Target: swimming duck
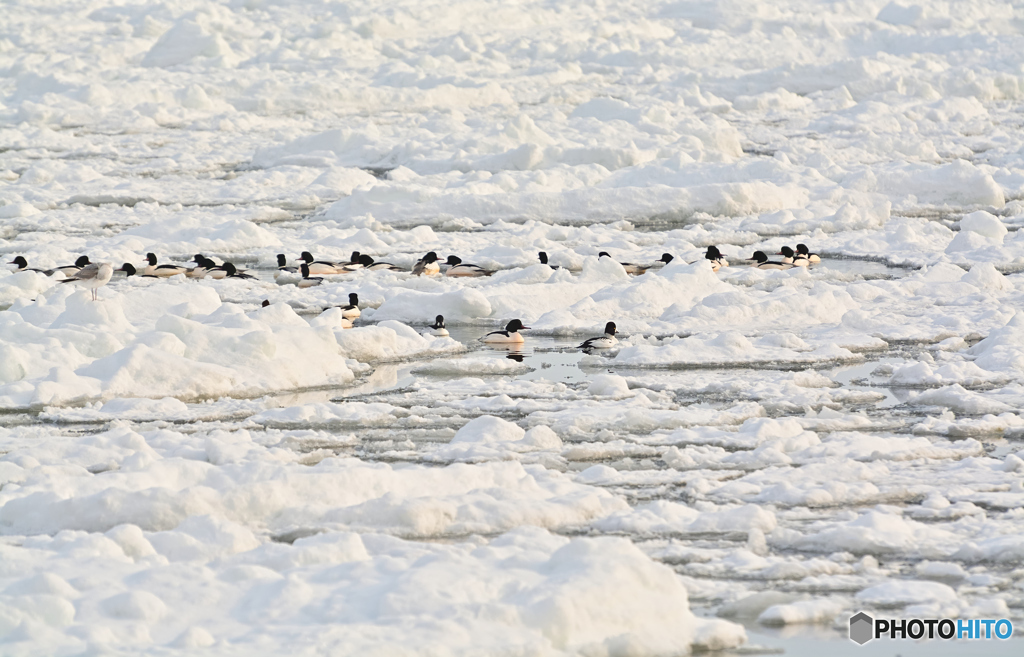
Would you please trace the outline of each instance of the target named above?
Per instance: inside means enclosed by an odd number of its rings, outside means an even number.
[[[757,262],[751,266],[761,269],[768,269],[783,270],[793,268],[794,265],[777,262],[768,261],[768,257],[763,251],[756,251],[748,261]]]
[[[553,265],[548,262],[548,257],[547,253],[542,251],[538,253],[538,257],[541,264],[548,265],[552,269],[562,269],[559,266]]]
[[[277,254],[277,263],[278,261],[277,273],[275,273],[275,278],[282,274],[294,274],[299,273],[299,268],[296,266],[288,266],[285,254]]]
[[[256,279],[257,277],[246,272],[246,270],[238,270],[231,262],[226,262],[220,267],[226,272],[226,277],[244,279]]]
[[[795,253],[789,246],[783,246],[780,251],[775,255],[783,255],[782,264],[791,264],[796,267],[809,267],[809,260],[804,256],[798,253]]]
[[[585,350],[596,349],[602,349],[611,348],[619,342],[615,336],[616,330],[616,324],[613,322],[607,322],[603,336],[591,338],[586,340],[576,348]]]
[[[115,272],[119,271],[125,273],[126,277],[130,277],[136,275],[146,278],[159,278],[153,274],[148,274],[144,272],[139,274],[136,268],[132,264],[128,263],[124,263],[121,268],[114,270]]]
[[[415,264],[412,270],[412,275],[435,275],[440,272],[440,268],[437,262],[438,258],[436,252],[429,252]]]
[[[42,270],[28,267],[27,260],[22,256],[16,256],[12,262],[8,263],[16,266],[15,272],[28,271],[43,273],[49,276],[53,274],[54,270]]]
[[[354,319],[359,317],[361,313],[360,314],[358,295],[355,293],[349,293],[349,305],[341,307],[343,317],[349,319]]]
[[[391,263],[375,261],[371,256],[364,254],[359,257],[362,268],[373,271],[406,271],[401,268]]]
[[[321,277],[314,277],[310,276],[310,267],[304,262],[300,267],[302,278],[295,283],[298,288],[307,288],[321,285],[324,279]]]
[[[349,261],[344,263],[339,263],[342,267],[357,266],[362,265],[362,257],[360,251],[353,251],[350,256]]]
[[[495,272],[492,270],[488,270],[473,264],[463,264],[461,259],[456,256],[452,255],[447,258],[446,263],[449,267],[445,274],[447,277],[479,277],[490,276]]]
[[[148,253],[147,258],[148,264],[144,270],[143,276],[168,277],[185,274],[190,270],[187,267],[169,264],[157,266],[157,256],[153,253]]]
[[[98,300],[98,288],[107,284],[112,277],[113,269],[111,263],[90,263],[79,270],[70,277],[59,282],[64,283],[72,283],[91,290],[93,302]]]
[[[445,325],[444,318],[441,314],[435,317],[435,323],[429,327],[431,329],[431,335],[439,337],[446,337],[450,335]]]
[[[800,254],[807,258],[809,263],[818,263],[822,260],[819,255],[814,253],[810,253],[807,246],[804,244],[797,244],[796,250],[798,254]]]
[[[720,268],[729,266],[728,262],[721,253],[717,247],[717,246],[712,245],[707,248],[705,255],[705,259],[709,260],[711,263],[713,271],[717,272]]]
[[[310,252],[304,250],[300,257],[308,266],[311,274],[315,276],[330,275],[342,273],[342,264],[326,261],[316,261]]]
[[[524,343],[524,338],[518,331],[530,328],[523,325],[519,319],[514,319],[506,325],[505,329],[488,333],[481,340],[486,343]]]
[[[668,253],[663,253],[661,257],[655,261],[653,266],[658,267],[662,267],[674,260],[674,256]]]
[[[644,273],[648,268],[630,263],[620,263],[625,270],[627,274],[640,275]],[[605,257],[611,257],[608,253],[603,251],[598,254],[598,258]]]

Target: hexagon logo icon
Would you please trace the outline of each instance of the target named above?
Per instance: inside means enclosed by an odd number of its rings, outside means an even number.
[[[873,638],[873,626],[874,622],[872,617],[863,612],[860,612],[850,617],[849,622],[849,638],[858,644],[863,645]]]

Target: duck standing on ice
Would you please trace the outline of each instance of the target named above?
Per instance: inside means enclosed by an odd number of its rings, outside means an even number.
[[[530,329],[530,327],[524,326],[519,319],[514,319],[506,325],[504,330],[491,332],[482,337],[481,340],[486,343],[497,344],[518,344],[524,342],[524,338],[518,331]]]
[[[586,339],[578,348],[587,351],[593,349],[607,349],[615,346],[618,342],[615,336],[617,328],[615,322],[607,322],[603,336]]]

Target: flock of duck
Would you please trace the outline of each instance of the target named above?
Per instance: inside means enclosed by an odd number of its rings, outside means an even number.
[[[27,260],[21,255],[8,264],[15,265],[15,271],[32,271],[51,276],[62,273],[61,283],[70,283],[91,290],[93,300],[97,300],[97,289],[109,283],[115,271],[147,278],[168,278],[179,275],[195,279],[211,278],[220,280],[226,278],[253,279],[257,277],[227,261],[220,264],[202,254],[196,254],[192,260],[193,266],[158,263],[155,253],[148,253],[141,271],[129,262],[115,270],[111,263],[93,263],[84,254],[73,263],[47,270],[29,268]],[[354,251],[347,262],[317,261],[309,251],[303,251],[298,265],[288,265],[285,254],[277,254],[278,267],[273,277],[280,284],[294,284],[301,289],[323,284],[326,276],[343,275],[361,270],[376,271],[408,271],[392,263],[375,261],[371,256]],[[445,265],[443,275],[449,277],[477,277],[490,276],[496,272],[464,261],[452,254],[443,264],[435,251],[431,251],[418,260],[410,271],[411,275],[440,275]],[[784,245],[776,255],[784,256],[778,261],[773,261],[762,251],[756,251],[747,261],[754,268],[780,270],[809,266],[821,260],[819,254],[811,253],[806,245],[798,244],[795,250]],[[525,342],[520,331],[530,329],[518,319],[514,319],[502,330],[490,332],[481,338],[484,343],[516,345]],[[585,340],[578,348],[586,351],[613,348],[617,343],[615,322],[607,322],[603,335]],[[657,261],[647,266],[625,262],[619,263],[629,275],[641,275],[650,269],[664,266],[675,259],[670,253],[664,253]],[[342,307],[343,328],[352,328],[352,320],[360,316],[358,295],[350,292],[348,305]],[[730,265],[717,247],[711,245],[704,255],[716,272]],[[431,335],[445,337],[449,335],[442,315],[437,315],[434,324],[428,327]],[[561,268],[549,263],[545,251],[538,254],[539,262],[556,270]],[[598,258],[612,257],[606,252],[601,251]]]

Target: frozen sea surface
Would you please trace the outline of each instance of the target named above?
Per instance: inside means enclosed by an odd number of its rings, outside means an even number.
[[[92,303],[87,292],[35,271],[0,273],[0,655],[164,654],[515,655],[816,654],[859,650],[842,633],[856,609],[906,617],[1024,618],[1024,82],[1024,10],[1007,2],[650,1],[646,2],[278,2],[259,0],[131,2],[7,2],[0,14],[0,255],[46,270],[88,254],[95,263],[187,263],[197,252],[249,269],[256,279],[157,280],[117,275]],[[357,271],[302,290],[276,271],[278,253],[344,262],[356,250],[407,269],[428,250],[496,271],[488,278],[414,277],[405,272]],[[823,258],[812,268],[764,272],[743,259],[801,243]],[[531,327],[520,349],[494,349],[477,338],[517,317]],[[976,645],[890,644],[870,647],[900,654],[962,654]],[[615,321],[618,347],[584,355],[575,346]],[[632,277],[618,262],[650,265],[667,251],[673,263]],[[347,329],[338,307],[359,294],[362,315]],[[702,256],[716,244],[731,264],[715,273]],[[451,336],[434,338],[425,327],[443,313]],[[1019,635],[982,652],[1019,654]]]

